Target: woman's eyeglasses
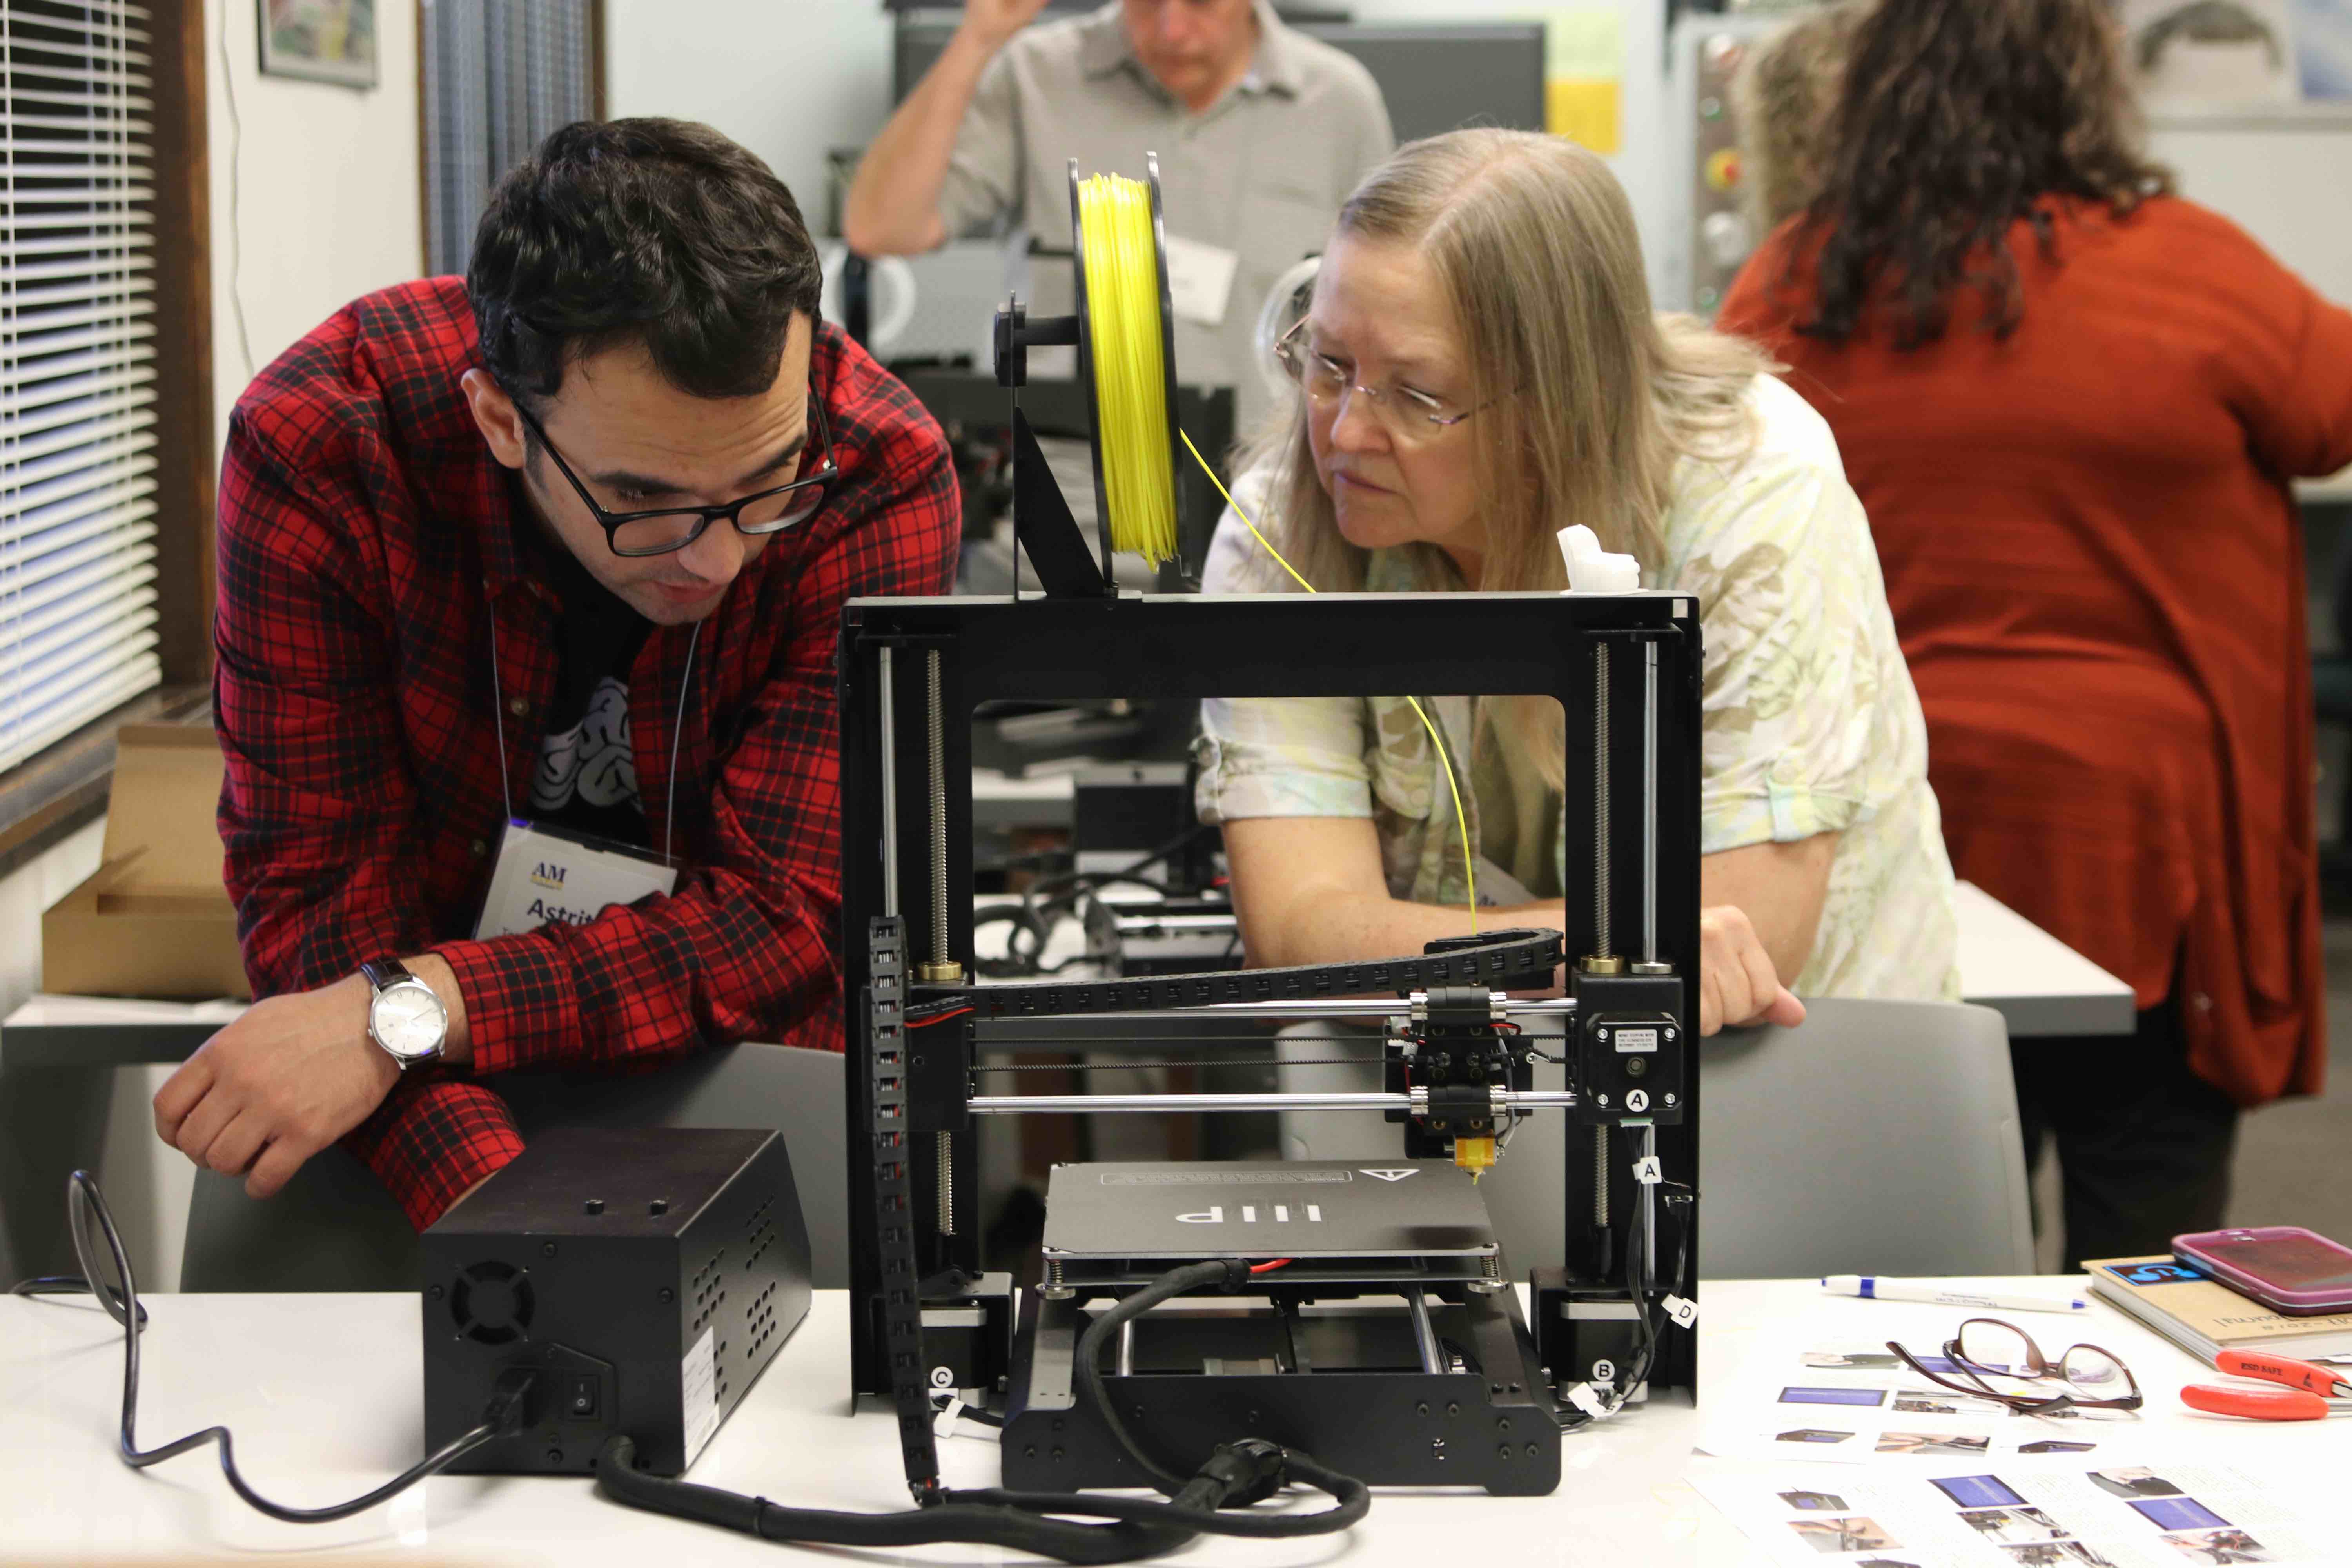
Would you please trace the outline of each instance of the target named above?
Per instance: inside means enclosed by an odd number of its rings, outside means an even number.
[[[624,557],[651,556],[675,552],[696,541],[714,521],[728,521],[746,535],[770,535],[804,523],[817,512],[838,473],[821,399],[811,396],[808,426],[815,440],[804,442],[793,480],[723,505],[612,511],[598,502],[552,443],[537,419],[517,404],[517,411],[593,517],[605,531],[611,550]]]
[[[1302,316],[1274,346],[1276,357],[1310,402],[1318,405],[1336,405],[1352,391],[1367,399],[1377,419],[1393,437],[1409,445],[1426,442],[1497,400],[1465,409],[1447,399],[1398,383],[1377,388],[1354,382],[1352,367],[1313,348],[1302,336],[1309,320]]]
[[[1957,1336],[1943,1346],[1941,1363],[1950,1373],[1939,1373],[1899,1343],[1889,1342],[1886,1348],[1921,1377],[1947,1390],[1999,1402],[2019,1414],[2047,1415],[2069,1408],[2138,1409],[2144,1401],[2132,1374],[2120,1358],[2098,1347],[2075,1343],[2053,1363],[2024,1331],[2000,1320],[1980,1318],[1965,1321]],[[2063,1384],[2063,1394],[2047,1388],[2021,1389],[2003,1384]]]

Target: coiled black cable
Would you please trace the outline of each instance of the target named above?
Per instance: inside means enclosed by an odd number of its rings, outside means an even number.
[[[1187,1483],[1185,1478],[1146,1450],[1127,1428],[1107,1390],[1100,1369],[1102,1347],[1112,1333],[1129,1321],[1171,1299],[1213,1286],[1236,1288],[1249,1281],[1249,1265],[1237,1259],[1204,1261],[1174,1268],[1125,1297],[1094,1319],[1079,1338],[1074,1356],[1076,1374],[1085,1395],[1116,1442],[1146,1473],[1161,1490],[1172,1493]]]
[[[1214,1285],[1239,1286],[1250,1279],[1249,1265],[1234,1260],[1189,1265],[1171,1271],[1100,1314],[1081,1337],[1076,1355],[1082,1386],[1122,1447],[1171,1495],[1168,1501],[1100,1494],[1012,1491],[1000,1489],[938,1491],[930,1506],[888,1513],[860,1513],[785,1507],[761,1498],[646,1475],[634,1468],[635,1445],[625,1436],[610,1439],[596,1459],[597,1479],[609,1497],[626,1505],[708,1522],[773,1541],[887,1548],[934,1542],[983,1543],[1038,1553],[1075,1564],[1118,1563],[1172,1552],[1201,1534],[1266,1539],[1336,1533],[1360,1521],[1369,1510],[1370,1487],[1301,1453],[1258,1438],[1221,1445],[1185,1478],[1139,1449],[1107,1398],[1098,1368],[1105,1336],[1172,1296]],[[1294,1482],[1324,1491],[1335,1500],[1334,1507],[1307,1515],[1234,1512]],[[1058,1516],[1074,1516],[1110,1521],[1091,1525]]]
[[[1076,1564],[1118,1563],[1172,1552],[1200,1534],[1263,1538],[1331,1533],[1349,1527],[1368,1511],[1370,1492],[1364,1483],[1331,1471],[1307,1456],[1257,1439],[1223,1446],[1168,1502],[1104,1494],[1015,1492],[994,1489],[941,1492],[935,1506],[882,1514],[791,1508],[760,1498],[648,1475],[635,1468],[635,1444],[615,1436],[599,1452],[595,1475],[608,1496],[628,1506],[707,1522],[778,1542],[886,1548],[937,1542],[983,1543],[1030,1552]],[[1336,1507],[1307,1516],[1223,1513],[1219,1509],[1255,1500],[1292,1479],[1333,1495]],[[1054,1516],[1091,1516],[1113,1522],[1086,1525]]]
[[[647,1475],[634,1468],[635,1444],[626,1436],[615,1436],[600,1451],[595,1467],[599,1486],[609,1497],[627,1506],[706,1522],[776,1542],[868,1547],[897,1547],[936,1542],[982,1543],[1046,1555],[1072,1564],[1116,1563],[1158,1555],[1179,1548],[1200,1531],[1192,1522],[1083,1524],[999,1502],[966,1500],[965,1494],[947,1493],[936,1507],[872,1513],[793,1508],[724,1489]],[[1204,1479],[1187,1491],[1187,1510],[1207,1512],[1218,1486]],[[1093,1512],[1097,1499],[1073,1497],[1061,1500],[1060,1513]]]

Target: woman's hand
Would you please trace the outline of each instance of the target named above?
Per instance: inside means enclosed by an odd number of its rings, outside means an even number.
[[[1746,914],[1738,907],[1727,904],[1702,910],[1699,988],[1700,1006],[1699,1031],[1702,1037],[1713,1036],[1724,1027],[1767,1024],[1789,1026],[1803,1022],[1804,1005],[1781,984],[1767,948]]]

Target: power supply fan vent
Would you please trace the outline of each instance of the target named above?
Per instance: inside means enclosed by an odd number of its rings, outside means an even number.
[[[761,1203],[748,1222],[746,1242],[748,1255],[744,1263],[747,1270],[757,1266],[764,1253],[776,1238],[777,1231],[771,1212],[774,1200],[771,1197]]]
[[[726,1298],[725,1247],[719,1248],[688,1283],[694,1314],[689,1325],[689,1333],[698,1336],[713,1319]]]
[[[475,1342],[492,1345],[509,1343],[527,1336],[535,1307],[535,1292],[527,1274],[500,1260],[485,1260],[462,1270],[450,1294],[450,1311],[459,1331]]]
[[[755,1359],[777,1332],[777,1317],[772,1300],[778,1286],[772,1280],[753,1300],[746,1310],[746,1331],[749,1335],[748,1353]]]

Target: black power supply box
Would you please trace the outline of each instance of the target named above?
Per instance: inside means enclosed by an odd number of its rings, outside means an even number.
[[[607,1436],[633,1437],[641,1468],[667,1476],[684,1471],[805,1315],[811,1293],[807,1228],[782,1140],[772,1131],[572,1128],[547,1131],[424,1233],[424,1395],[428,1451],[478,1422],[501,1372],[525,1366],[541,1373],[522,1432],[477,1448],[450,1469],[476,1473],[588,1472]]]

